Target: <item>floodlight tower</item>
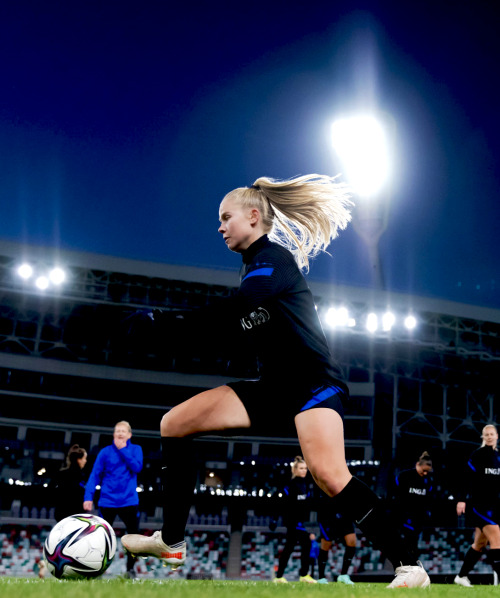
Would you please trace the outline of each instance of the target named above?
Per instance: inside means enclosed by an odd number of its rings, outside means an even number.
[[[370,115],[360,115],[339,119],[332,124],[332,136],[333,146],[341,161],[345,178],[356,196],[356,207],[353,217],[353,226],[364,241],[368,249],[372,275],[372,281],[375,287],[380,290],[384,289],[384,282],[379,252],[379,239],[387,227],[389,195],[386,188],[383,192],[389,178],[390,166],[388,136],[382,120]]]

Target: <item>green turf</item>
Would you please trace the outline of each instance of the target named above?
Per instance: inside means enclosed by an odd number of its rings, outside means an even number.
[[[420,595],[435,598],[457,598],[473,594],[481,598],[500,597],[500,587],[479,585],[472,588],[465,588],[454,585],[433,584],[429,589],[407,589],[387,590],[386,584],[374,583],[358,583],[353,586],[341,586],[333,583],[326,585],[315,585],[295,583],[276,585],[270,582],[256,581],[215,581],[147,580],[135,581],[116,579],[101,579],[89,581],[59,581],[53,578],[42,580],[35,578],[24,579],[18,578],[0,578],[0,598],[7,598],[234,598],[315,598],[319,596],[337,598],[347,598],[389,596],[394,592],[399,593],[410,592],[412,596]]]

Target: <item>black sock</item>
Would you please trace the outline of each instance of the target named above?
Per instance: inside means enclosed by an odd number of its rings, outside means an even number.
[[[328,559],[328,551],[326,551],[322,549],[320,549],[318,559],[318,571],[319,579],[325,578],[325,572],[326,566]]]
[[[167,545],[172,546],[184,540],[185,529],[193,499],[193,494],[197,477],[197,466],[194,458],[193,441],[192,437],[179,438],[161,437],[162,453],[162,469],[161,473],[162,489],[163,522],[162,535],[163,540]]]
[[[387,513],[377,495],[365,484],[354,476],[341,492],[331,499],[333,509],[350,519],[360,528],[374,547],[384,553],[391,562],[395,568],[404,565],[417,565],[416,560],[411,554],[397,530],[397,524],[393,516]]]
[[[459,573],[459,577],[466,577],[480,559],[482,554],[482,552],[476,550],[471,546],[466,554],[461,568]]]
[[[500,549],[490,549],[489,552],[489,559],[492,565],[493,569],[497,574],[500,578]]]
[[[356,550],[356,546],[346,546],[344,555],[342,568],[341,573],[341,575],[346,575],[352,562],[352,560]]]

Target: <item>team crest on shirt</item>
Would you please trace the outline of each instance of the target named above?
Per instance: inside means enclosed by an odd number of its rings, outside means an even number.
[[[266,309],[262,307],[258,307],[255,311],[251,312],[248,316],[241,318],[240,320],[243,330],[249,330],[255,327],[265,323],[270,320],[270,314]]]

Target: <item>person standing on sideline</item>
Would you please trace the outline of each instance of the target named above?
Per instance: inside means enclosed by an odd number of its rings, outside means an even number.
[[[400,530],[415,558],[419,557],[418,541],[423,528],[430,520],[434,493],[434,484],[430,475],[433,471],[431,458],[428,452],[423,452],[416,463],[414,468],[400,472],[395,479],[395,500],[399,516]]]
[[[328,501],[323,496],[320,500],[320,504],[318,518],[321,535],[318,563],[319,576],[318,583],[323,584],[328,583],[325,572],[328,559],[328,553],[332,546],[334,539],[339,538],[343,539],[345,546],[343,561],[340,575],[337,578],[337,583],[348,585],[354,585],[349,575],[349,571],[356,549],[356,537],[354,524],[339,513],[334,512],[328,508]]]
[[[223,336],[226,344],[237,353],[242,344],[252,348],[259,361],[259,379],[237,381],[198,394],[172,408],[162,419],[160,428],[162,438],[163,528],[149,537],[136,534],[123,536],[122,543],[129,552],[140,556],[155,555],[174,567],[184,564],[186,551],[184,534],[196,480],[196,463],[192,438],[198,435],[231,430],[240,435],[244,432],[256,433],[267,426],[266,434],[277,436],[294,423],[304,459],[315,481],[328,496],[333,510],[341,512],[356,523],[377,548],[385,552],[395,567],[396,576],[390,587],[426,587],[430,582],[427,572],[411,555],[397,533],[394,524],[381,514],[384,510],[377,495],[360,480],[352,476],[346,464],[343,426],[344,406],[349,399],[349,392],[340,368],[331,355],[311,292],[301,271],[307,271],[310,258],[323,251],[349,222],[351,203],[345,188],[329,176],[312,174],[281,181],[262,176],[249,187],[237,188],[226,195],[219,206],[220,232],[227,247],[242,256],[241,282],[238,290],[208,312],[203,309],[185,317],[186,325],[191,321],[193,343],[206,326],[214,336]],[[164,319],[152,313],[152,318],[137,317],[140,325],[147,320],[159,338],[168,336],[169,314]]]
[[[142,448],[138,445],[131,443],[132,431],[130,424],[125,421],[120,421],[115,426],[113,436],[113,444],[102,449],[98,455],[86,486],[83,507],[85,511],[93,511],[93,500],[97,485],[100,485],[100,494],[98,503],[99,515],[112,526],[117,515],[125,525],[126,533],[137,533],[139,529],[139,499],[137,489],[137,475],[143,468],[143,455]],[[136,559],[128,553],[126,577],[135,578],[134,564]]]
[[[77,444],[73,444],[70,448],[66,457],[65,464],[59,471],[51,486],[55,492],[56,503],[55,512],[55,518],[58,522],[71,515],[82,513],[85,488],[83,469],[87,462],[87,451]]]
[[[454,583],[466,587],[472,587],[468,575],[480,559],[483,551],[489,542],[489,559],[496,574],[500,576],[500,507],[499,503],[500,491],[500,456],[497,448],[498,438],[497,428],[490,423],[482,429],[482,444],[480,448],[473,452],[468,461],[462,487],[458,493],[457,516],[465,515],[469,524],[475,527],[474,540],[466,555],[460,570],[454,579]]]
[[[316,583],[314,579],[308,574],[311,545],[310,533],[306,530],[304,523],[309,517],[308,508],[309,493],[305,479],[308,471],[306,463],[301,456],[297,456],[291,465],[292,471],[292,478],[290,482],[284,489],[286,500],[284,522],[287,529],[285,544],[279,558],[278,570],[273,581],[277,583],[287,583],[284,573],[291,555],[297,544],[301,546],[301,564],[299,572],[299,581],[309,583]]]

